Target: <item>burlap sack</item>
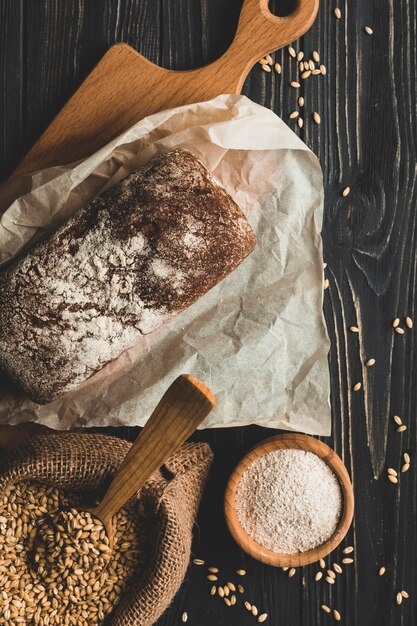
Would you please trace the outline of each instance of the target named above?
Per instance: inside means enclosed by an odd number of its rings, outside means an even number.
[[[128,592],[106,622],[106,626],[151,626],[169,605],[182,583],[189,561],[193,525],[212,458],[212,452],[207,444],[198,443],[185,445],[169,459],[164,476],[159,472],[153,475],[141,492],[141,498],[146,498],[148,508],[155,513],[155,523],[152,531],[151,554],[146,570],[129,588]],[[0,494],[13,482],[34,480],[64,488],[77,490],[96,496],[104,491],[130,447],[130,443],[116,438],[93,434],[65,434],[42,436],[8,454],[1,459],[0,472]]]

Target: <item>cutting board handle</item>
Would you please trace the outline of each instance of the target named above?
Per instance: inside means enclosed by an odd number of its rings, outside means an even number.
[[[295,9],[290,15],[282,17],[273,15],[268,8],[269,0],[244,0],[235,37],[229,48],[217,63],[221,63],[225,68],[232,67],[237,68],[239,63],[242,67],[241,74],[237,79],[236,93],[240,93],[244,81],[253,64],[262,57],[269,53],[293,42],[308,30],[313,23],[318,12],[319,0],[299,0]]]
[[[168,108],[209,100],[220,94],[239,94],[250,70],[259,58],[296,40],[310,28],[317,14],[319,0],[299,0],[295,9],[290,15],[283,17],[274,16],[268,9],[268,0],[244,0],[235,37],[227,51],[217,60],[203,67],[185,71],[174,71],[159,67],[125,44],[116,44],[109,50],[19,165],[13,175],[17,176],[53,165],[63,165],[83,158],[98,149],[141,119]]]

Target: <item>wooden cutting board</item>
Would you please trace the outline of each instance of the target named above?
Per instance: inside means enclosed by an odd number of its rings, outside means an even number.
[[[230,47],[218,60],[201,68],[187,71],[175,71],[164,69],[154,64],[126,44],[113,45],[13,172],[13,177],[55,165],[63,165],[88,156],[141,119],[151,114],[176,106],[208,100],[222,93],[239,94],[251,67],[263,56],[295,41],[309,29],[317,15],[319,0],[299,0],[296,10],[290,16],[278,17],[270,13],[267,0],[244,0],[235,37]],[[13,427],[0,427],[0,446],[7,447],[31,438],[38,429],[46,430],[34,424]]]

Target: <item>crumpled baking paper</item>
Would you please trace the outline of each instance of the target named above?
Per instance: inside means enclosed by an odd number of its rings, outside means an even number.
[[[318,160],[294,133],[271,111],[240,95],[222,95],[210,101],[171,109],[145,118],[88,158],[69,166],[53,167],[5,184],[0,189],[0,264],[5,264],[18,253],[85,204],[98,193],[141,166],[157,153],[183,147],[190,149],[214,173],[245,213],[258,238],[255,250],[235,271],[188,309],[145,338],[75,390],[46,406],[36,405],[15,390],[4,377],[0,379],[0,423],[16,424],[26,421],[35,421],[57,429],[85,426],[143,425],[170,383],[181,373],[191,373],[209,385],[217,399],[217,406],[204,423],[204,427],[235,426],[255,424],[320,435],[330,435],[329,378],[327,358],[329,343],[322,313],[323,279],[321,231],[323,198],[322,175]]]

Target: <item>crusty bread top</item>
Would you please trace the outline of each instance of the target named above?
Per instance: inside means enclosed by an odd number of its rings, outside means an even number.
[[[136,342],[142,336],[158,327],[167,319],[191,304],[233,270],[255,246],[255,237],[240,209],[199,160],[186,150],[177,150],[156,157],[145,166],[99,196],[56,231],[50,238],[40,243],[29,253],[0,274],[0,364],[35,402],[46,403],[79,384]]]

